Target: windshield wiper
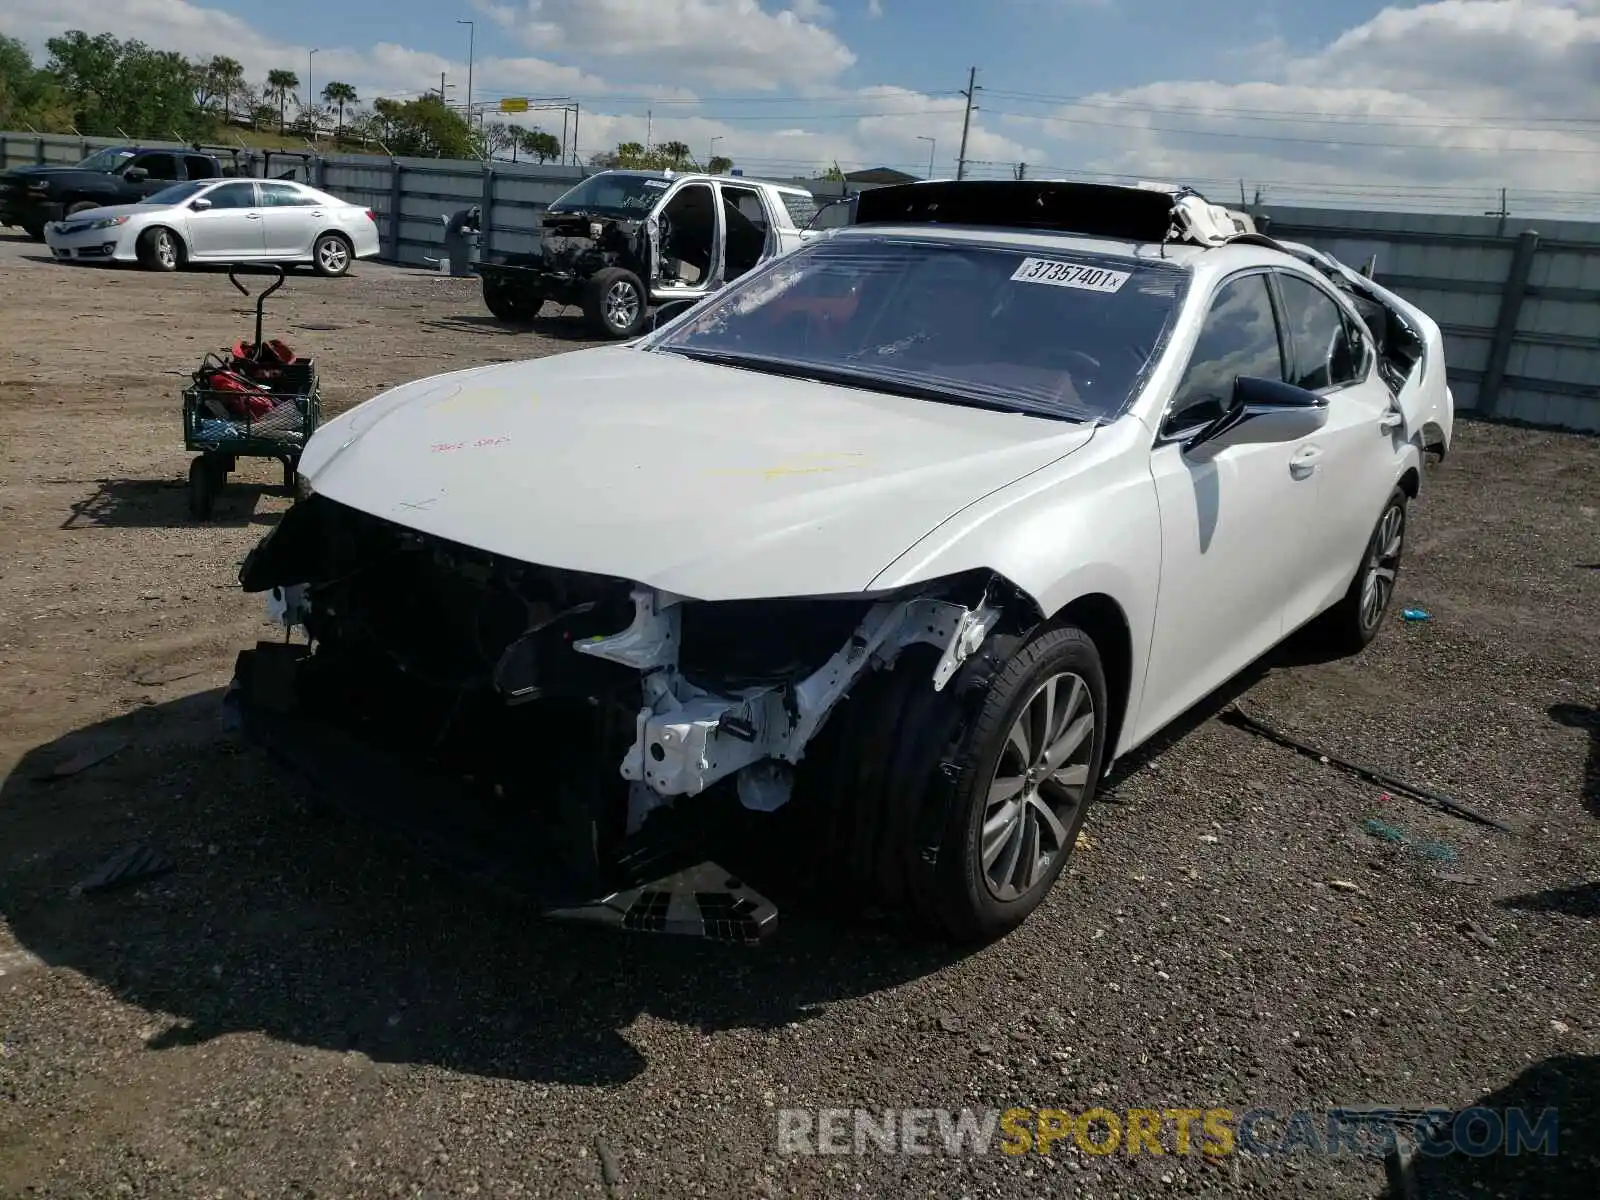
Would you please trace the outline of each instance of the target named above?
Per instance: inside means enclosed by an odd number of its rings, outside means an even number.
[[[935,386],[877,371],[856,370],[733,352],[657,346],[655,352],[674,354],[702,362],[744,369],[782,377],[806,379],[817,382],[987,410],[1045,417],[1079,423],[1094,419],[1088,414],[1021,399],[997,396],[987,397]]]

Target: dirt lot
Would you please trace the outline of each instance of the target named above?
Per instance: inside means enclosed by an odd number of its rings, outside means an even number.
[[[1391,626],[1358,662],[1267,665],[1240,682],[1252,712],[1325,748],[1441,790],[1519,827],[1516,837],[1439,814],[1217,720],[1209,707],[1125,772],[1090,820],[1088,844],[1043,911],[1007,941],[964,958],[788,910],[777,942],[751,952],[532,922],[514,902],[482,895],[344,821],[312,816],[297,784],[223,731],[215,711],[236,650],[266,632],[259,601],[238,593],[236,563],[283,509],[274,467],[250,467],[206,527],[187,519],[176,390],[202,351],[245,333],[249,319],[220,274],[173,277],[57,267],[24,242],[0,239],[0,1195],[184,1197],[352,1196],[1155,1195],[1379,1196],[1383,1164],[1355,1157],[1088,1154],[1069,1137],[1046,1155],[787,1157],[776,1154],[776,1109],[802,1107],[1307,1108],[1368,1104],[1560,1108],[1559,1155],[1424,1161],[1422,1195],[1590,1195],[1600,1141],[1600,619],[1600,441],[1465,424],[1454,457],[1426,481],[1399,596],[1433,619]],[[417,375],[568,348],[565,323],[512,335],[485,321],[471,283],[367,265],[342,282],[297,276],[272,304],[270,328],[318,357],[336,407]],[[73,885],[115,850],[141,838],[171,856],[177,869],[158,882],[104,895],[75,895]],[[57,766],[119,746],[116,755],[52,781],[37,778]]]

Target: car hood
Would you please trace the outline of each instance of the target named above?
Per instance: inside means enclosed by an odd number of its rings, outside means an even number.
[[[902,552],[963,507],[1087,444],[1094,426],[777,377],[624,347],[608,347],[433,377],[392,389],[331,422],[314,434],[300,460],[300,472],[319,495],[414,529],[519,561],[622,577],[702,600],[851,593],[862,589]]]
[[[128,204],[99,207],[85,210],[61,220],[59,224],[69,226],[92,220],[100,220],[112,217],[134,217],[168,210],[174,206],[147,204]]]

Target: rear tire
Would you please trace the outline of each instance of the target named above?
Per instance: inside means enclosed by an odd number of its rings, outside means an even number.
[[[352,245],[342,234],[325,233],[317,238],[313,246],[313,265],[318,274],[330,278],[342,277],[348,272],[354,257]]]
[[[25,234],[32,240],[38,242],[43,242],[45,239],[45,230],[44,225],[40,224],[34,225],[26,225],[22,227]]]
[[[1392,604],[1403,553],[1407,514],[1408,494],[1397,486],[1387,500],[1370,536],[1359,567],[1344,597],[1319,618],[1314,628],[1318,638],[1329,651],[1346,656],[1360,653],[1376,636]]]
[[[156,227],[143,232],[138,239],[136,252],[140,265],[146,269],[165,272],[176,272],[185,262],[185,253],[182,243],[175,233],[162,227]]]
[[[499,320],[512,324],[529,324],[536,318],[544,303],[542,298],[529,295],[502,282],[485,278],[482,283],[482,293],[485,305],[491,314]]]
[[[583,292],[583,311],[590,325],[605,337],[615,340],[629,340],[643,332],[648,318],[648,299],[639,277],[627,269],[613,267],[600,270],[585,284]]]

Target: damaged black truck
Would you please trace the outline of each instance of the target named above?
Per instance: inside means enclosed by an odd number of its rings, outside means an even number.
[[[536,232],[538,245],[531,253],[502,253],[476,266],[489,313],[511,324],[528,324],[548,302],[581,308],[588,327],[605,338],[629,339],[645,331],[652,307],[700,299],[763,262],[800,244],[818,206],[807,189],[731,176],[693,175],[662,171],[609,170],[590,176],[549,205]]]

